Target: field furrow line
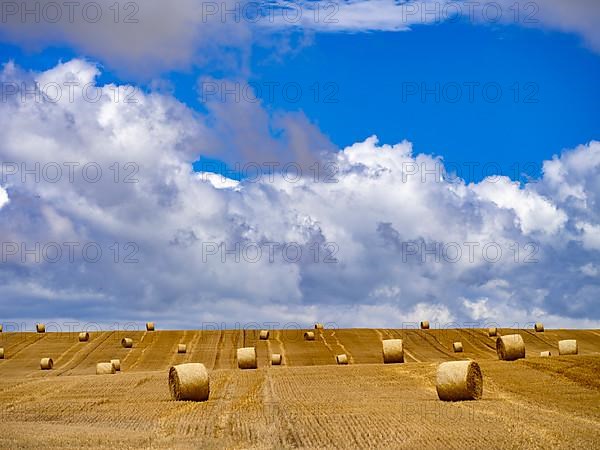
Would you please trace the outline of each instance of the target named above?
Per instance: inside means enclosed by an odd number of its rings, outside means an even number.
[[[332,329],[331,337],[333,337],[336,341],[336,345],[341,348],[342,352],[343,353],[347,355],[350,363],[353,364],[354,362],[354,358],[352,355],[341,342],[337,336],[334,329],[333,331]]]
[[[148,345],[142,346],[149,332],[145,331],[142,336],[138,344],[138,348],[136,350],[136,345],[135,341],[133,349],[130,349],[126,356],[121,363],[124,363],[130,358],[132,354],[136,354],[135,359],[134,363],[129,366],[129,370],[135,369],[142,361],[144,355],[147,349],[154,344],[155,339],[154,338],[154,332],[152,332],[152,342]],[[138,349],[141,351],[136,352]]]
[[[37,338],[31,342],[27,343],[25,340],[25,345],[14,352],[12,347],[8,347],[8,351],[9,349],[10,351],[11,358],[17,355],[28,348],[46,338],[47,334],[42,334],[44,335],[34,336]]]
[[[183,343],[190,347],[191,352],[191,345],[187,344],[186,338],[189,332],[188,330],[184,330],[184,332],[182,336],[179,340],[175,341],[171,349],[170,353],[171,353],[166,367],[172,367],[179,357],[180,360],[182,355],[178,353],[178,344]],[[186,361],[187,354],[182,358]]]
[[[281,353],[283,363],[286,364],[287,362],[287,357],[284,343],[282,342],[279,330],[275,330],[274,332],[275,338],[278,344],[280,355]]]
[[[82,363],[97,349],[105,342],[110,338],[114,332],[107,332],[109,333],[104,333],[105,335],[103,339],[99,339],[103,336],[99,336],[90,343],[78,343],[82,348],[80,352],[76,352],[63,366],[62,370],[57,371],[57,376],[61,375],[69,370],[72,370]],[[75,362],[77,358],[81,358],[78,362],[77,361],[73,367],[69,367],[71,363]]]
[[[188,346],[190,350],[186,353],[185,358],[185,362],[190,362],[194,361],[194,355],[198,353],[197,347],[199,347],[199,345],[198,344],[202,336],[202,331],[198,330],[194,330],[194,334]]]
[[[476,348],[480,348],[482,352],[482,355],[493,356],[491,355],[496,355],[496,349],[495,345],[496,339],[490,337],[483,331],[478,335],[477,330],[466,329],[460,330],[465,333],[470,338],[469,342]]]
[[[519,330],[519,332],[524,332],[531,337],[538,340],[544,344],[549,346],[553,348],[556,347],[557,344],[548,340],[547,336],[541,336],[545,333],[539,333],[533,330]]]
[[[214,350],[215,350],[213,361],[211,368],[212,370],[216,369],[220,362],[222,352],[224,343],[225,334],[223,330],[219,330],[219,336],[217,344]]]

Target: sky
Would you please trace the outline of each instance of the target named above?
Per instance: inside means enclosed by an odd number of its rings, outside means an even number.
[[[152,319],[164,328],[306,326],[317,321],[340,327],[403,327],[426,319],[439,326],[498,325],[525,326],[540,319],[551,327],[598,328],[600,320],[600,166],[600,30],[600,4],[592,0],[521,2],[479,2],[362,0],[282,2],[204,2],[184,0],[171,7],[157,0],[116,3],[111,0],[71,6],[46,1],[4,2],[0,12],[0,286],[0,319],[6,328],[30,328],[41,319],[60,329],[70,326],[131,327]]]

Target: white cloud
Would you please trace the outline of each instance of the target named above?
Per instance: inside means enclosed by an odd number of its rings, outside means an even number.
[[[327,32],[401,31],[410,30],[410,26],[417,24],[438,23],[452,16],[454,10],[445,10],[446,6],[452,2],[445,0],[423,0],[404,2],[400,2],[393,0],[350,0],[346,1],[306,1],[292,2],[282,1],[277,3],[280,9],[272,15],[273,20],[260,22],[267,25],[282,27],[297,26]],[[428,15],[426,11],[435,11]]]
[[[231,179],[216,173],[206,172],[199,172],[197,176],[201,180],[209,182],[214,188],[219,189],[237,188],[240,183],[236,180]]]
[[[0,209],[1,209],[10,201],[8,195],[7,191],[0,185]]]
[[[600,250],[600,225],[596,225],[584,222],[577,222],[576,226],[582,233],[582,240],[584,247],[589,249]]]
[[[588,263],[581,267],[580,269],[582,273],[590,277],[596,277],[600,275],[600,267],[597,266],[592,263]]]
[[[567,220],[566,214],[549,201],[530,189],[520,189],[518,182],[514,182],[506,177],[494,178],[494,181],[486,180],[472,187],[482,200],[489,200],[501,208],[513,210],[516,214],[516,224],[520,227],[524,234],[529,234],[536,231],[540,231],[549,234],[553,234],[557,232],[563,227]]]
[[[600,53],[600,33],[597,24],[600,19],[600,4],[595,0],[546,0],[542,2],[517,2],[510,0],[481,1],[477,2],[442,0],[410,0],[406,1],[388,0],[341,0],[333,2],[329,0],[322,1],[278,2],[282,10],[289,10],[288,14],[277,14],[274,21],[264,23],[281,27],[299,26],[324,32],[406,31],[417,25],[427,25],[460,20],[475,24],[515,24],[528,27],[541,27],[576,34],[582,37],[587,45]],[[296,19],[301,10],[302,14]]]
[[[0,209],[0,232],[4,243],[25,244],[29,250],[37,243],[94,242],[101,246],[104,258],[94,264],[77,253],[74,262],[23,261],[12,256],[0,266],[0,282],[11,301],[4,303],[4,318],[93,320],[100,315],[121,322],[159,316],[167,326],[193,326],[201,322],[269,321],[308,323],[319,320],[345,326],[388,326],[423,320],[460,322],[478,320],[520,323],[546,317],[553,325],[590,326],[600,321],[600,281],[586,268],[600,266],[598,250],[590,238],[600,228],[598,142],[583,145],[547,162],[542,180],[520,187],[504,179],[473,184],[419,176],[406,169],[441,163],[436,157],[414,153],[410,142],[382,146],[374,136],[330,156],[337,167],[332,182],[314,181],[313,171],[294,183],[279,176],[249,184],[212,175],[208,181],[191,169],[207,141],[226,150],[208,117],[193,112],[168,95],[138,93],[138,103],[115,103],[108,94],[95,103],[64,97],[58,103],[11,100],[0,104],[0,120],[4,126],[0,141],[0,161],[26,164],[27,169],[57,163],[78,163],[73,182],[65,174],[57,183],[11,175],[1,182],[11,199]],[[41,74],[23,74],[13,65],[0,72],[0,79],[93,80],[97,67],[77,59]],[[292,244],[303,251],[297,263],[277,249],[271,261],[267,243]],[[103,176],[95,184],[83,178],[80,168],[93,162],[103,168]],[[299,120],[294,123],[294,139],[301,142],[316,131]],[[242,130],[243,135],[260,143],[267,135],[253,136],[251,130]],[[226,136],[225,142],[240,142],[239,136]],[[253,261],[257,246],[262,248],[262,257]],[[304,153],[291,151],[287,157],[298,158]],[[230,253],[221,253],[217,244],[224,244]],[[457,259],[444,252],[462,252]],[[123,263],[129,255],[138,263]],[[137,182],[124,183],[130,174]],[[115,162],[120,170],[115,183]],[[221,159],[234,158],[223,152]],[[273,148],[286,149],[280,142]]]

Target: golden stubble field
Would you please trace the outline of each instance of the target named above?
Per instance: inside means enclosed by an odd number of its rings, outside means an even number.
[[[433,330],[340,329],[319,331],[314,342],[304,342],[300,330],[272,331],[269,341],[259,340],[255,330],[122,332],[91,333],[89,342],[79,342],[76,333],[0,333],[0,346],[6,351],[6,359],[0,361],[0,448],[8,448],[284,448],[493,448],[600,448],[600,331],[550,330],[538,334],[531,330],[499,330],[503,334],[520,333],[526,342],[527,358],[512,362],[497,361],[494,339],[481,329]],[[479,401],[449,403],[439,401],[435,390],[435,373],[439,362],[472,358],[480,363],[484,377],[484,395]],[[202,362],[210,371],[210,399],[205,402],[174,402],[170,397],[167,380],[169,366],[186,362]],[[388,338],[404,339],[405,364],[383,365],[381,341]],[[237,347],[256,346],[259,366],[256,370],[238,370],[235,359]],[[578,339],[579,355],[543,358],[536,355],[548,349],[556,356],[559,339]],[[120,358],[123,372],[113,375],[95,376],[96,363]],[[39,365],[41,357],[53,357],[55,369],[41,372]],[[285,365],[270,367],[270,353],[282,353]],[[347,353],[349,366],[335,366],[335,354]],[[127,335],[135,341],[132,349],[122,348],[119,341]],[[452,342],[461,341],[465,349],[463,354],[452,353]],[[178,343],[187,343],[187,354],[177,354]]]

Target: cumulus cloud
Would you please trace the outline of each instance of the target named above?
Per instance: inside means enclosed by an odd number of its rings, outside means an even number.
[[[206,142],[217,145],[212,113],[198,114],[168,95],[138,92],[137,103],[115,102],[111,92],[126,90],[126,86],[96,86],[97,66],[78,59],[38,74],[23,73],[10,64],[0,74],[1,80],[74,81],[93,84],[103,94],[93,103],[80,96],[22,101],[17,94],[0,104],[2,185],[11,200],[0,209],[1,258],[0,277],[3,293],[3,317],[7,320],[64,320],[143,321],[149,317],[160,317],[164,326],[187,327],[203,322],[309,323],[317,320],[343,326],[396,326],[425,319],[457,323],[491,321],[509,325],[547,318],[550,324],[599,327],[600,280],[595,276],[600,259],[593,235],[600,226],[597,204],[600,142],[590,142],[545,162],[543,179],[521,186],[501,178],[470,184],[443,176],[423,177],[413,169],[439,167],[441,159],[413,152],[411,143],[380,144],[374,135],[330,156],[334,165],[325,173],[282,173],[252,181],[234,181],[192,171],[192,162],[205,152]],[[296,140],[301,141],[312,134],[310,127],[296,126]]]
[[[553,234],[560,230],[567,220],[566,214],[555,206],[552,202],[533,191],[520,189],[518,182],[513,182],[507,177],[501,177],[493,183],[485,183],[473,186],[474,191],[483,199],[493,202],[499,207],[514,210],[516,223],[525,235],[537,231]]]

